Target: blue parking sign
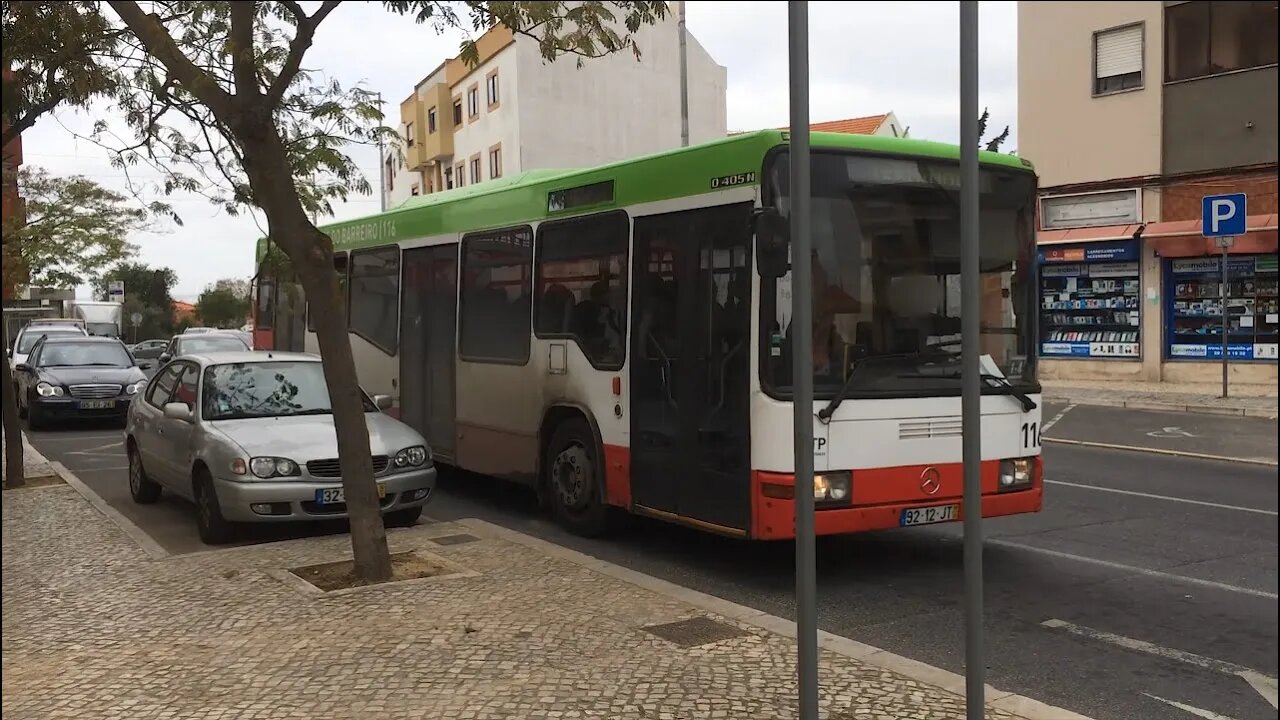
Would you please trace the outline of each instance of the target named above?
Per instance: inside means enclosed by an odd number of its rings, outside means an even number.
[[[1244,193],[1204,196],[1202,200],[1202,234],[1206,237],[1244,236],[1247,229],[1247,199]]]

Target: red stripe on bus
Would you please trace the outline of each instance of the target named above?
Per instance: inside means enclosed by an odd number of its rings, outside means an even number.
[[[630,468],[630,453],[628,447],[604,444],[605,478],[605,497],[607,504],[629,509],[631,505]]]

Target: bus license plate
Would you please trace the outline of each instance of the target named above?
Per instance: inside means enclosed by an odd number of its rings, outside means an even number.
[[[900,519],[900,526],[908,526],[929,524],[952,521],[959,518],[959,505],[950,505],[903,509]]]
[[[328,488],[315,490],[315,502],[320,505],[345,503],[345,494],[343,488],[340,487],[336,488]],[[386,488],[384,484],[379,483],[377,486],[377,492],[380,500],[385,498]]]
[[[115,407],[116,401],[112,399],[113,400],[84,400],[80,401],[79,406],[82,409],[110,409]]]

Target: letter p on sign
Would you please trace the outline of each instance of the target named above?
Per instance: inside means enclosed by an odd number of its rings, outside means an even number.
[[[1202,201],[1202,234],[1206,237],[1243,236],[1247,229],[1247,199],[1244,193],[1222,195],[1205,196]]]

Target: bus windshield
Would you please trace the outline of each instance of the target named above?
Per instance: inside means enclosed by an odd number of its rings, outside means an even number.
[[[959,394],[960,298],[959,166],[954,162],[861,156],[815,152],[812,158],[812,216],[813,359],[815,398],[830,398],[857,369],[845,395],[849,397],[907,397]],[[1035,180],[1030,172],[984,168],[980,172],[981,351],[983,371],[1021,387],[1036,384],[1032,347]],[[787,394],[792,383],[791,273],[779,279],[762,281],[762,383],[772,393]],[[789,156],[785,151],[775,155],[767,173],[766,200],[786,215],[789,211]]]

